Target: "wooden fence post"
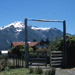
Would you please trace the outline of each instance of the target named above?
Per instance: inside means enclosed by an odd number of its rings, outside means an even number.
[[[25,19],[25,68],[28,68],[29,67],[29,63],[28,58],[29,60],[28,54],[29,56],[28,50],[27,37],[27,19]]]
[[[63,43],[63,47],[64,45],[63,52],[63,59],[64,67],[68,66],[67,65],[67,56],[66,43],[66,23],[67,22],[63,21],[63,40],[64,38]]]

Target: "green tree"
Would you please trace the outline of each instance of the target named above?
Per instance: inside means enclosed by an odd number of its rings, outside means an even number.
[[[36,42],[36,39],[33,39],[33,42]]]
[[[46,40],[46,44],[49,45],[50,45],[50,41],[48,37]]]
[[[25,46],[23,45],[18,45],[12,48],[12,54],[13,54],[18,57],[22,56],[22,55],[25,51]]]
[[[54,51],[62,50],[63,48],[63,38],[60,38],[57,34],[56,37],[55,37],[50,45],[50,48]]]
[[[70,66],[74,65],[72,66],[75,66],[75,60],[73,59],[75,56],[75,35],[67,35],[66,38],[66,45],[67,55],[68,65]],[[51,49],[54,50],[63,50],[63,38],[59,39],[57,42],[53,42],[50,46]]]
[[[16,55],[18,57],[23,56],[25,52],[25,45],[18,45],[12,48],[12,54]],[[33,51],[33,48],[29,46],[29,51]]]
[[[45,43],[43,39],[41,39],[41,41],[40,45],[43,46],[44,46],[44,42]]]

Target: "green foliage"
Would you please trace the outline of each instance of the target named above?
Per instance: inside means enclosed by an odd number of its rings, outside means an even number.
[[[20,57],[24,55],[25,51],[25,45],[18,45],[12,48],[12,54],[13,54],[18,57]],[[33,47],[32,49],[29,45],[29,51],[33,51]]]
[[[44,46],[44,40],[42,38],[41,41],[40,45],[43,46]]]
[[[34,50],[33,49],[33,48],[29,46],[29,52]]]
[[[53,67],[51,70],[47,70],[45,73],[45,75],[55,75],[55,69]]]
[[[33,42],[36,42],[36,39],[33,39]]]
[[[48,37],[46,40],[46,44],[49,45],[50,45],[50,41]]]
[[[0,71],[3,70],[7,69],[5,68],[8,67],[8,56],[6,55],[0,55]]]
[[[23,51],[24,53],[25,46],[23,45],[18,45],[12,48],[12,54],[13,54],[18,57],[22,56]]]
[[[29,67],[29,74],[34,73],[34,69],[31,67]]]
[[[17,68],[15,69],[10,69],[10,71],[4,71],[0,72],[0,75],[44,75],[42,74],[37,74],[33,73],[31,74],[27,73],[29,72],[29,69],[25,68]]]
[[[75,48],[75,35],[67,35],[66,38],[66,46],[67,50],[74,50]],[[54,50],[63,50],[63,38],[60,38],[59,41],[56,37],[53,41],[53,42],[50,46],[51,49]]]
[[[74,50],[75,50],[75,36],[74,35],[70,36],[72,35],[67,35],[66,39],[67,38],[66,40],[67,44],[67,49]]]
[[[43,73],[42,69],[38,67],[39,68],[35,68],[35,74],[42,74]]]

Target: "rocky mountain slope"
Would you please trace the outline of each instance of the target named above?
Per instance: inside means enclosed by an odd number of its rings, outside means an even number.
[[[5,26],[1,27],[0,28],[0,50],[4,50],[5,48],[5,50],[11,48],[11,42],[14,41],[20,41],[18,42],[23,41],[25,41],[25,27],[23,23],[24,22],[17,21],[19,22],[15,22]],[[28,41],[33,41],[35,38],[38,42],[39,41],[42,39],[46,40],[46,38],[49,38],[51,40],[57,35],[61,37],[62,37],[63,34],[62,31],[59,30],[55,28],[52,28],[48,27],[50,28],[36,27],[28,26]]]

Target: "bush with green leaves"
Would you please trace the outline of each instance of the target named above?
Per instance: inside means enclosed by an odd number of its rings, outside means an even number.
[[[39,68],[35,68],[35,74],[42,74],[43,73],[42,69],[38,67]]]
[[[51,49],[55,51],[62,50],[63,50],[63,44],[64,46],[63,42],[63,38],[58,39],[58,40],[55,38],[50,46]],[[66,49],[69,50],[74,50],[75,48],[75,35],[67,35],[66,38]]]
[[[45,75],[55,75],[55,69],[51,70],[49,70],[45,71]]]
[[[43,72],[41,68],[38,67],[40,66],[33,68],[34,67],[29,67],[29,74],[33,73],[36,74],[42,74]]]
[[[25,45],[18,45],[12,48],[12,53],[11,51],[12,55],[14,54],[16,57],[23,57],[25,54]],[[29,51],[33,51],[33,47],[32,49],[29,45]]]
[[[31,67],[29,67],[29,74],[34,73],[34,69]]]
[[[75,56],[75,35],[67,35],[66,38],[66,46],[67,58],[67,65],[69,66],[73,66],[71,65],[75,66],[75,60],[73,59]],[[54,40],[54,41],[50,46],[51,49],[55,51],[63,51],[63,46],[64,46],[63,42],[63,38],[62,38],[58,40]]]
[[[0,71],[3,70],[7,69],[5,68],[8,67],[9,69],[8,62],[8,55],[0,55]]]
[[[18,45],[12,48],[12,56],[14,53],[14,56],[18,57],[22,56],[22,55],[24,52],[25,46],[23,45]]]

